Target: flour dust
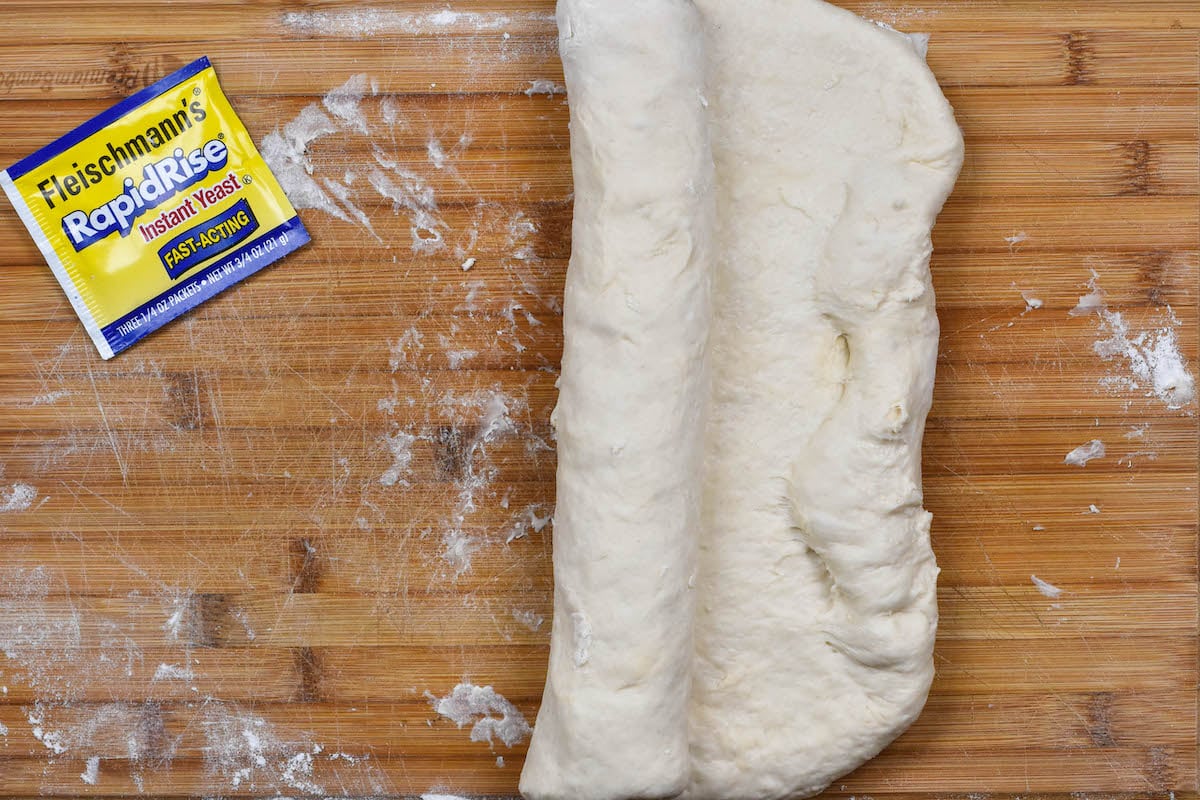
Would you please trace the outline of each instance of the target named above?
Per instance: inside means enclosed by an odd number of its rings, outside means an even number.
[[[465,12],[447,8],[436,12],[414,13],[369,8],[359,10],[335,11],[287,12],[282,15],[281,22],[291,30],[302,35],[359,38],[400,34],[427,36],[457,33],[479,33],[535,30],[541,32],[554,32],[554,14],[527,12],[496,13]]]
[[[353,76],[266,137],[262,149],[295,206],[315,210],[361,228],[365,235],[389,248],[403,249],[405,260],[427,264],[431,271],[426,307],[388,338],[388,370],[397,377],[392,393],[376,400],[376,410],[391,427],[375,444],[386,464],[376,478],[378,486],[399,492],[414,491],[431,479],[445,480],[449,487],[437,525],[418,532],[437,541],[436,578],[453,581],[471,570],[475,554],[494,543],[507,545],[544,529],[553,513],[543,502],[513,511],[501,533],[475,520],[485,502],[494,514],[499,471],[494,451],[516,445],[529,452],[551,452],[553,446],[533,429],[527,397],[495,384],[468,391],[442,389],[428,376],[414,383],[412,375],[481,368],[500,357],[529,359],[528,346],[542,321],[535,313],[561,314],[561,301],[544,293],[550,268],[537,253],[538,223],[523,209],[519,193],[506,203],[489,198],[460,168],[474,144],[472,129],[451,130],[431,121],[426,111],[401,105],[394,96],[377,93],[375,80],[365,73]],[[430,26],[503,28],[501,19],[457,12],[417,15],[361,11],[348,14],[319,12],[287,15],[287,23],[302,33],[344,34],[350,30],[420,32]],[[402,242],[385,242],[380,232],[396,227],[375,215],[381,208],[402,220],[408,237]],[[562,87],[550,79],[530,79],[526,95],[562,93]],[[377,513],[360,515],[355,522],[364,531],[388,522]],[[441,191],[454,193],[456,214],[444,213]],[[550,371],[556,366],[539,354],[532,366]],[[346,162],[347,152],[363,154],[361,162]],[[475,276],[486,265],[487,276]],[[490,255],[479,248],[486,241]]]
[[[1069,313],[1073,316],[1094,317],[1098,336],[1093,348],[1096,355],[1114,368],[1110,374],[1101,379],[1101,387],[1113,392],[1135,392],[1147,397],[1155,398],[1174,411],[1193,406],[1196,399],[1195,377],[1179,347],[1178,331],[1182,324],[1169,306],[1158,312],[1147,327],[1140,327],[1125,314],[1109,309],[1096,272],[1086,286],[1089,290]]]
[[[476,686],[466,681],[454,687],[450,693],[442,697],[427,695],[434,710],[441,716],[453,722],[460,728],[471,725],[470,740],[493,745],[495,738],[510,748],[524,741],[533,731],[519,710],[490,686]]]

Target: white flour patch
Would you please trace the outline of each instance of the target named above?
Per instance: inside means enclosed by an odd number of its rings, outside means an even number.
[[[525,537],[531,532],[540,533],[553,518],[553,510],[548,510],[541,504],[529,505],[517,519],[509,533],[505,543],[509,543]]]
[[[307,735],[285,733],[262,717],[230,703],[207,701],[198,713],[198,725],[205,737],[204,760],[206,769],[210,776],[231,788],[242,791],[296,792],[323,796],[329,793],[315,774],[318,761],[341,761],[346,767],[337,771],[338,795],[385,794],[387,781],[371,764],[369,754],[351,756],[344,753],[324,754],[324,748]]]
[[[886,22],[891,26],[901,25],[914,22],[918,20],[937,16],[939,12],[935,9],[925,9],[910,7],[905,7],[903,12],[897,11],[895,6],[879,3],[870,3],[859,12],[864,17],[873,21],[877,20]]]
[[[1049,598],[1053,599],[1057,599],[1063,594],[1063,590],[1052,584],[1039,578],[1035,575],[1031,575],[1031,581],[1040,593]]]
[[[1028,292],[1022,292],[1021,295],[1026,304],[1026,313],[1034,310],[1041,309],[1044,305],[1043,300],[1033,296]]]
[[[0,736],[7,736],[9,732],[7,727],[4,723],[0,722]]]
[[[1030,237],[1026,232],[1020,231],[1004,238],[1011,250],[1018,245],[1028,241]]]
[[[1100,440],[1093,440],[1074,449],[1065,456],[1064,463],[1082,467],[1093,460],[1104,458],[1106,453],[1106,449],[1104,443]]]
[[[380,484],[390,487],[398,485],[407,487],[411,484],[404,478],[411,473],[411,465],[413,457],[412,447],[416,440],[414,435],[401,431],[384,436],[384,443],[392,457],[393,463],[379,478]]]
[[[27,715],[35,738],[55,755],[87,753],[100,741],[119,743],[120,758],[128,762],[131,775],[135,781],[141,781],[147,769],[161,770],[170,767],[179,741],[167,731],[163,707],[153,702],[114,702],[84,707],[52,706],[38,701]],[[51,716],[63,713],[63,721],[55,725]]]
[[[466,436],[458,432],[460,444],[456,449],[456,461],[462,465],[454,480],[457,496],[443,535],[443,557],[456,578],[471,568],[471,557],[483,544],[480,535],[468,532],[465,527],[468,518],[478,510],[477,501],[480,494],[489,489],[499,470],[489,455],[489,446],[517,434],[518,428],[511,415],[518,410],[527,411],[527,404],[497,389],[467,393],[447,392],[438,397],[437,404],[452,422],[463,423],[465,411],[474,415],[483,411],[474,431]]]
[[[1131,441],[1136,440],[1144,440],[1151,427],[1151,423],[1143,423],[1143,424],[1131,427],[1129,431],[1124,434],[1124,438]]]
[[[1104,300],[1104,293],[1098,283],[1098,276],[1095,272],[1088,285],[1092,292],[1080,298],[1079,304],[1070,313],[1076,316],[1096,315],[1099,338],[1094,345],[1094,352],[1104,361],[1123,365],[1126,371],[1101,378],[1101,386],[1113,392],[1124,391],[1138,392],[1147,397],[1155,397],[1171,409],[1180,409],[1195,402],[1195,379],[1179,349],[1177,329],[1182,325],[1168,305],[1148,329],[1136,330],[1122,313],[1110,310]]]
[[[529,12],[495,13],[462,12],[448,9],[430,13],[417,14],[377,9],[363,9],[350,11],[287,12],[281,16],[282,23],[294,32],[306,35],[339,36],[351,38],[362,38],[390,34],[409,34],[422,35],[500,31],[511,28],[535,28],[544,30],[554,24],[554,14]]]
[[[466,681],[458,685],[445,697],[439,698],[427,693],[434,710],[441,716],[454,722],[460,729],[470,723],[471,727],[470,741],[492,743],[496,737],[507,746],[512,747],[524,741],[532,731],[521,712],[511,703],[489,686],[478,687]]]
[[[171,680],[184,681],[190,681],[195,678],[195,674],[189,667],[172,664],[161,663],[157,668],[153,677],[154,682]]]
[[[0,513],[20,512],[29,510],[37,496],[37,491],[35,487],[22,483],[16,483],[6,488],[0,488]]]
[[[80,774],[80,778],[85,784],[92,785],[97,785],[99,781],[100,757],[96,756],[92,756],[87,759],[84,772]]]
[[[531,610],[513,609],[511,613],[514,619],[533,632],[537,632],[544,623],[544,617]]]
[[[434,191],[421,177],[397,167],[392,167],[395,178],[379,169],[372,169],[367,180],[380,196],[392,201],[394,213],[406,212],[410,219],[411,246],[414,253],[427,254],[435,253],[445,248],[444,233],[449,229],[440,217]]]
[[[428,160],[435,168],[440,170],[445,168],[447,157],[445,152],[437,138],[431,137],[426,146]]]
[[[447,350],[446,353],[448,365],[451,370],[459,370],[467,362],[478,357],[479,353],[476,350],[465,349],[461,350]]]
[[[66,390],[56,390],[33,397],[29,405],[34,407],[42,405],[52,405],[65,398],[72,396],[73,392]]]
[[[365,72],[351,77],[341,86],[328,92],[323,99],[324,107],[344,125],[363,134],[369,134],[368,122],[360,105],[369,90],[369,77]]]
[[[1103,292],[1098,291],[1094,291],[1086,295],[1080,297],[1077,305],[1067,313],[1071,316],[1086,316],[1091,314],[1098,313],[1105,308]]]
[[[1100,330],[1108,336],[1097,341],[1094,350],[1103,360],[1124,362],[1132,375],[1131,389],[1140,390],[1146,396],[1155,396],[1170,409],[1180,409],[1195,402],[1195,379],[1180,351],[1176,329],[1180,323],[1172,314],[1155,330],[1133,331],[1120,313],[1103,310]]]
[[[316,104],[310,104],[282,128],[266,135],[262,141],[261,153],[293,206],[298,209],[315,209],[347,222],[353,222],[351,218],[321,187],[313,177],[314,165],[308,150],[313,143],[338,131],[338,125]]]
[[[195,597],[191,592],[172,592],[166,599],[164,611],[166,618],[162,626],[167,641],[172,642],[186,641],[190,638],[190,634],[196,626],[194,603]]]
[[[482,526],[471,525],[471,520],[484,501],[494,501],[498,493],[493,487],[501,467],[493,456],[493,448],[506,441],[523,440],[527,450],[538,437],[517,422],[515,416],[528,417],[528,403],[495,387],[464,392],[453,390],[438,392],[433,390],[428,379],[423,379],[419,408],[425,409],[425,421],[402,429],[398,425],[383,441],[394,462],[378,481],[386,486],[410,487],[415,442],[427,442],[435,452],[441,453],[438,469],[451,485],[447,504],[436,526],[422,530],[422,537],[436,536],[441,542],[436,558],[444,572],[435,573],[435,581],[455,580],[471,569],[474,554],[493,541],[494,534]],[[495,533],[511,538],[517,526],[542,528],[550,516],[541,513],[542,505],[535,504],[525,511],[509,530]],[[413,406],[415,398],[402,399],[398,392],[377,402],[377,409],[392,416],[403,401]],[[410,356],[406,345],[392,347],[394,365],[399,368]]]
[[[538,94],[550,96],[566,93],[566,87],[547,79],[535,79],[530,82],[530,86],[524,91],[524,94],[531,97]]]
[[[0,623],[0,652],[9,660],[7,665],[42,697],[52,701],[65,702],[77,697],[89,678],[123,672],[141,656],[129,640],[121,641],[119,627],[114,624],[102,627],[104,640],[111,642],[115,650],[107,661],[100,661],[88,655],[83,615],[75,605],[53,604],[51,595],[66,588],[45,568],[6,567],[0,562],[0,586],[4,596],[0,598],[4,621]],[[127,642],[130,646],[127,663],[121,664],[116,658]],[[89,643],[97,643],[94,635]]]
[[[396,372],[403,367],[416,365],[416,357],[424,350],[423,335],[416,327],[412,327],[405,331],[393,342],[389,340],[389,348],[390,352],[389,367],[392,372]]]
[[[434,792],[436,793],[425,793],[420,796],[420,800],[467,800],[469,799],[458,795],[453,795]]]

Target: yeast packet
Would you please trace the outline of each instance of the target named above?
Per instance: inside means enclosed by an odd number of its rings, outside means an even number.
[[[223,93],[209,59],[203,57],[128,98],[1,173],[1,185],[66,293],[101,356],[106,360],[220,292],[309,242],[307,231]]]

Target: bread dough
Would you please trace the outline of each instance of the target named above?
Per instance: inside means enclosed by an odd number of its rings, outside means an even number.
[[[691,800],[759,800],[813,794],[878,752],[916,717],[931,682],[937,570],[929,544],[929,515],[921,508],[920,443],[932,392],[938,331],[929,272],[930,230],[962,163],[962,141],[950,108],[910,40],[817,0],[697,0],[699,23],[689,2],[559,0],[560,33],[571,105],[576,194],[575,248],[568,278],[564,367],[559,408],[559,501],[555,532],[556,609],[548,686],[521,788],[532,800],[685,796]],[[715,165],[716,233],[712,310],[706,296],[705,230],[709,153]],[[711,318],[710,420],[704,424],[704,330]],[[694,615],[686,586],[696,540],[700,542]],[[702,520],[695,524],[693,479],[702,495]],[[682,764],[677,749],[686,738],[691,757]],[[703,449],[703,475],[693,471],[698,447]],[[690,686],[680,656],[693,657]]]
[[[933,386],[938,329],[928,265],[931,227],[956,178],[962,159],[961,133],[934,78],[908,38],[816,0],[696,0],[704,16],[719,225],[713,334],[714,399],[709,434],[691,727],[692,773],[688,797],[698,800],[758,799],[810,795],[876,754],[914,720],[924,703],[933,671],[937,570],[929,542],[929,515],[921,508],[920,445]]]
[[[687,721],[692,661],[692,590],[699,533],[703,446],[708,387],[707,361],[714,220],[711,155],[702,95],[701,29],[697,11],[688,0],[563,0],[558,8],[562,55],[571,105],[575,211],[564,311],[564,352],[559,401],[553,417],[558,441],[558,493],[554,533],[555,611],[548,680],[520,787],[527,799],[672,798],[685,789],[689,772]]]

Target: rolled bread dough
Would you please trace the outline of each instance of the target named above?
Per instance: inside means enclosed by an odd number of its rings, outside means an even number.
[[[693,583],[699,539],[703,436],[708,395],[707,361],[714,220],[711,150],[702,100],[702,38],[698,13],[688,0],[573,0],[559,4],[560,41],[572,111],[572,155],[576,193],[572,251],[564,303],[564,349],[559,401],[553,417],[559,447],[554,541],[555,609],[548,680],[520,787],[525,797],[586,799],[675,797],[686,787],[689,773],[687,722],[692,662]]]
[[[714,392],[708,441],[690,730],[692,773],[687,797],[699,800],[756,800],[813,794],[877,753],[914,720],[924,703],[933,672],[937,569],[929,541],[930,516],[922,508],[920,447],[935,374],[938,328],[929,269],[931,227],[956,179],[962,157],[961,133],[935,79],[909,39],[818,0],[696,0],[703,14],[719,221],[712,342]]]
[[[917,716],[931,682],[937,570],[929,544],[929,515],[921,508],[920,445],[932,391],[938,333],[929,272],[930,230],[961,166],[962,142],[950,108],[910,39],[817,0],[698,0],[691,2],[559,0],[560,33],[571,105],[576,197],[575,243],[568,279],[564,366],[559,407],[559,502],[555,532],[556,608],[549,681],[521,788],[532,800],[682,796],[696,800],[753,800],[810,795],[877,753]],[[666,259],[652,241],[705,240],[709,155],[715,164],[716,256],[709,260],[703,244]],[[603,449],[618,430],[624,448],[644,436],[645,468]],[[703,422],[705,378],[704,321],[712,318],[708,423]],[[699,546],[694,610],[687,588],[696,540]],[[605,659],[574,657],[581,639]],[[703,285],[709,268],[714,282],[711,312]],[[681,765],[677,747],[685,739],[691,756]],[[621,285],[625,303],[612,303],[611,287]],[[698,446],[703,451],[703,475],[693,470]],[[648,454],[665,446],[674,462]],[[691,684],[679,656],[691,659]]]

